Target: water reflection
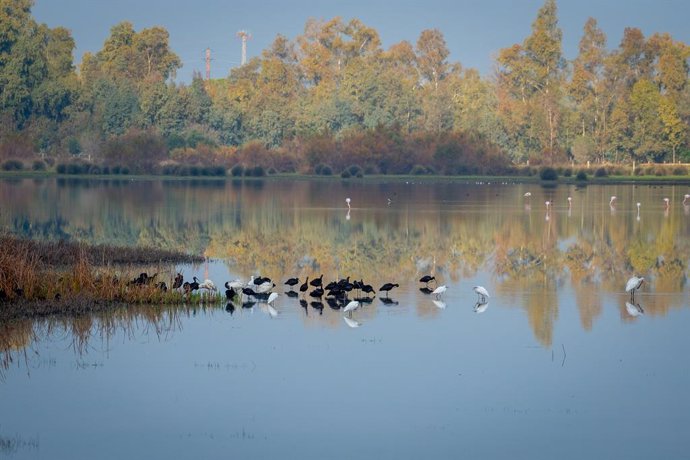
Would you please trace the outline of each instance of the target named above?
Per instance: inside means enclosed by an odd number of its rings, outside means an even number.
[[[487,301],[483,301],[479,300],[474,306],[473,311],[480,314],[485,312],[489,306],[489,302]]]
[[[649,282],[648,294],[673,294],[654,297],[646,306],[647,315],[661,315],[687,304],[684,292],[690,255],[690,225],[685,186],[601,186],[544,188],[537,186],[499,184],[485,185],[454,183],[345,183],[326,181],[200,181],[196,184],[180,181],[80,180],[62,179],[0,181],[3,208],[0,217],[1,229],[23,236],[46,239],[72,238],[97,243],[151,246],[196,252],[223,262],[231,278],[247,279],[258,273],[270,274],[276,279],[316,277],[324,272],[330,280],[352,275],[374,284],[390,281],[413,286],[420,275],[431,272],[452,287],[474,278],[482,279],[496,296],[513,299],[526,317],[540,343],[550,345],[565,289],[577,308],[582,327],[589,331],[602,313],[602,296],[621,293],[621,286],[631,273],[643,274]],[[324,302],[318,296],[300,303],[306,315],[323,314]],[[387,305],[399,305],[399,300],[378,296]],[[343,215],[343,197],[349,197],[347,215]],[[234,308],[252,308],[254,304],[248,301]],[[545,212],[539,203],[549,202]]]

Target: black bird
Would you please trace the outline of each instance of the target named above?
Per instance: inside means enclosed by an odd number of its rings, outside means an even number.
[[[290,278],[283,284],[290,286],[291,291],[295,285],[299,284],[299,279],[297,278]]]
[[[157,288],[164,292],[167,292],[168,289],[166,283],[164,282],[160,282],[156,284],[156,286]]]
[[[305,293],[309,288],[309,278],[307,277],[305,282],[299,287],[300,292]]]
[[[386,293],[386,297],[388,297],[388,294],[393,288],[398,287],[399,287],[399,284],[395,283],[385,283],[384,285],[380,287],[379,291],[385,291]]]
[[[200,284],[198,279],[195,275],[193,278],[193,281],[190,285],[192,291],[200,289],[199,288],[199,284]]]
[[[183,283],[183,276],[181,273],[177,273],[172,286],[172,289],[177,289],[181,287]]]
[[[246,288],[242,288],[242,293],[248,297],[255,296],[256,296],[256,292],[252,289],[248,287],[244,287]]]
[[[370,294],[374,294],[375,295],[376,293],[371,285],[368,284],[364,285],[360,280],[361,288],[362,292],[363,292],[368,295]]]
[[[423,283],[427,284],[432,281],[435,281],[435,276],[427,275],[426,275],[419,279],[419,282],[423,282]]]
[[[320,274],[322,275],[318,278],[313,279],[310,283],[311,286],[317,287],[321,287],[322,285],[323,274]]]
[[[236,294],[233,288],[229,286],[229,282],[225,282],[226,292],[225,290],[226,299],[230,301],[231,300],[235,297]]]

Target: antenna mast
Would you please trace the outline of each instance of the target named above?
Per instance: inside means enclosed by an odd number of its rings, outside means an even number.
[[[205,59],[206,81],[210,80],[210,74],[211,66],[210,68],[211,58],[211,49],[207,47],[205,55]]]
[[[251,40],[251,35],[248,31],[244,30],[241,30],[237,32],[236,36],[240,38],[242,43],[242,49],[241,64],[243,67],[246,63],[247,42],[250,38]]]

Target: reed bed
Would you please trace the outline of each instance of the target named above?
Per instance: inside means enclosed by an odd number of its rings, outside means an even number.
[[[137,248],[121,248],[109,246],[89,246],[81,243],[59,242],[36,242],[3,235],[0,239],[0,321],[12,318],[44,316],[61,313],[83,313],[107,309],[117,305],[142,304],[169,304],[200,301],[199,294],[186,297],[181,292],[170,289],[175,273],[175,263],[203,261],[203,258],[167,251]],[[145,283],[132,282],[146,269],[152,278]],[[220,296],[206,298],[207,302],[220,301]],[[163,290],[160,283],[165,283],[168,289]]]

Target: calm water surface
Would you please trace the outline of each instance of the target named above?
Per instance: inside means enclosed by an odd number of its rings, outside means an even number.
[[[98,315],[0,324],[0,457],[7,458],[385,458],[687,458],[690,447],[690,363],[690,297],[686,283],[690,258],[690,208],[680,203],[690,187],[603,186],[543,188],[539,186],[496,183],[352,183],[307,181],[205,182],[42,180],[0,180],[0,230],[39,239],[69,238],[96,243],[155,246],[206,254],[207,264],[179,267],[186,277],[209,277],[221,286],[227,280],[261,274],[275,279],[280,295],[272,310],[265,305],[194,305],[130,307]],[[350,328],[339,310],[286,296],[282,282],[290,276],[317,277],[323,273],[325,281],[348,276],[374,284],[399,283],[387,304],[379,296],[351,316],[361,327]],[[419,290],[418,277],[431,272],[449,289],[439,301]],[[630,306],[622,286],[631,274],[643,274],[648,281]],[[475,312],[477,297],[471,288],[479,283],[490,291],[489,303]]]

